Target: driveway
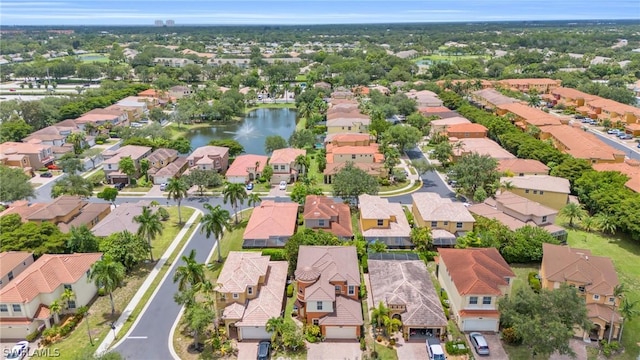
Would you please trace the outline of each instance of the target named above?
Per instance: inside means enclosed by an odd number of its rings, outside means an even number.
[[[252,341],[246,340],[241,342],[237,342],[238,355],[237,356],[238,359],[257,359],[257,354],[259,341]]]
[[[341,360],[358,360],[362,359],[362,353],[359,342],[354,341],[328,341],[312,344],[308,344],[307,357],[309,359],[334,359],[338,358]],[[242,359],[239,355],[238,359]]]
[[[490,356],[483,356],[478,358],[486,359],[503,360],[509,360],[508,356],[500,340],[499,335],[495,334],[483,334],[489,346],[490,352]],[[474,357],[478,357],[478,355],[472,347],[471,349]],[[468,333],[466,337],[467,342],[469,342]]]
[[[564,360],[583,359],[587,359],[587,353],[586,344],[582,340],[576,339],[570,339],[570,346],[577,356],[573,358],[568,355],[560,355],[557,353],[552,354],[548,360]]]
[[[426,344],[424,338],[419,340],[405,342],[401,339],[396,345],[398,359],[403,360],[426,359],[428,358],[428,354],[426,348]]]

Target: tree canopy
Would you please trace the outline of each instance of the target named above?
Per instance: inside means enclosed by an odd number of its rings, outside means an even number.
[[[32,185],[29,181],[30,177],[26,175],[22,169],[7,167],[9,166],[0,165],[0,201],[5,202],[12,202],[18,200],[35,197],[35,191]]]
[[[378,191],[379,184],[376,178],[368,174],[363,170],[354,166],[352,162],[348,162],[338,173],[333,176],[332,185],[334,196],[340,197],[347,200],[357,203],[358,196],[363,194],[376,195]]]

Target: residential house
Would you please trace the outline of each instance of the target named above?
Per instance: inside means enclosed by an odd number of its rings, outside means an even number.
[[[386,170],[384,166],[384,155],[380,153],[378,144],[374,143],[369,139],[366,140],[362,137],[355,138],[348,134],[340,134],[340,136],[332,136],[332,142],[326,145],[326,167],[324,171],[324,182],[328,184],[332,182],[332,177],[340,171],[347,163],[351,163],[373,176],[382,176],[386,175]]]
[[[276,202],[272,200],[263,200],[260,205],[254,208],[243,235],[243,248],[283,247],[288,239],[295,234],[297,226],[298,204],[291,202]]]
[[[511,188],[510,192],[548,207],[558,210],[565,206],[569,202],[570,186],[568,179],[546,175],[526,175],[515,177],[502,177],[499,183],[510,183]]]
[[[424,261],[420,260],[375,260],[368,258],[368,264],[370,291],[373,301],[370,307],[375,308],[381,303],[389,309],[389,316],[402,321],[402,332],[404,338],[410,340],[423,332],[439,338],[445,335],[448,322],[441,304],[439,296],[432,282]]]
[[[561,85],[561,81],[547,78],[533,78],[529,79],[509,79],[501,80],[497,82],[498,84],[518,91],[527,93],[534,89],[540,94],[545,94],[550,92]]]
[[[244,69],[249,68],[250,64],[250,59],[246,58],[237,58],[233,59],[229,58],[212,58],[207,61],[208,64],[212,66],[219,66],[227,64],[229,64],[240,67],[242,69]]]
[[[35,175],[33,167],[31,165],[29,156],[25,154],[18,154],[16,153],[12,154],[8,154],[2,153],[0,156],[0,164],[12,168],[16,168],[21,169],[26,175],[30,177],[34,177]]]
[[[128,117],[130,121],[136,121],[141,119],[147,116],[148,112],[148,107],[150,103],[148,97],[129,96],[106,108],[110,110],[117,110],[126,112]]]
[[[439,107],[443,106],[443,100],[439,99],[437,94],[431,91],[427,90],[418,91],[414,90],[410,90],[410,91],[404,94],[411,99],[415,99],[417,107]]]
[[[54,317],[50,309],[51,303],[59,299],[66,288],[74,292],[74,298],[68,301],[65,312],[75,312],[77,308],[87,305],[92,301],[97,294],[97,287],[94,282],[88,280],[88,276],[91,266],[103,256],[99,253],[83,253],[81,254],[64,254],[58,255],[46,254],[42,256],[0,290],[0,340],[4,341],[15,340],[21,340],[38,329],[51,327],[54,321]]]
[[[622,163],[602,163],[593,165],[593,169],[597,171],[616,171],[628,176],[629,180],[625,184],[626,187],[636,192],[640,192],[640,162],[633,160],[629,160]]]
[[[352,117],[347,114],[345,117],[338,117],[331,119],[327,119],[327,134],[344,133],[368,133],[368,128],[371,122],[370,118],[366,117]]]
[[[449,138],[449,140],[452,144],[453,150],[453,160],[454,162],[461,157],[467,154],[476,153],[480,155],[485,155],[497,160],[512,159],[517,158],[515,156],[503,148],[496,142],[488,138],[467,138],[461,139],[453,138]]]
[[[472,124],[469,120],[463,117],[459,116],[447,118],[436,120],[434,120],[429,123],[430,127],[430,136],[432,137],[437,134],[441,134],[446,132],[446,131],[450,126],[468,124]]]
[[[433,116],[437,116],[441,119],[444,119],[461,116],[455,111],[449,109],[443,106],[438,107],[418,107],[418,112],[424,116],[428,117]]]
[[[217,317],[224,325],[228,334],[237,331],[237,337],[239,341],[248,340],[266,340],[271,339],[271,335],[266,328],[267,321],[271,318],[280,317],[284,307],[288,265],[286,261],[270,261],[269,256],[265,256],[258,252],[246,252],[230,251],[216,281],[216,307],[219,312]]]
[[[325,137],[324,142],[326,144],[331,144],[337,147],[342,146],[368,146],[373,143],[375,143],[370,134],[356,133],[336,133],[334,134],[329,134]]]
[[[361,280],[356,248],[352,246],[300,246],[298,256],[297,267],[294,273],[298,291],[296,301],[298,308],[298,316],[307,323],[320,326],[322,335],[327,339],[344,339],[357,340],[361,334],[361,328],[364,323],[361,304],[359,296]]]
[[[610,120],[612,124],[616,124],[618,122],[625,124],[632,124],[637,123],[640,119],[640,108],[633,106],[621,103],[608,99],[601,98],[595,100],[589,101],[586,106],[588,109],[587,114],[594,119],[605,120]],[[583,108],[575,109],[582,112]]]
[[[63,146],[66,142],[67,137],[73,133],[79,132],[83,131],[75,124],[74,120],[65,120],[54,125],[49,126],[34,132],[22,140],[23,142],[27,143],[36,140],[35,143],[53,146]],[[93,145],[86,143],[82,145]],[[91,137],[92,141],[93,137]]]
[[[510,295],[512,283],[516,276],[496,248],[475,248],[461,249],[439,248],[436,263],[436,277],[449,299],[451,319],[455,321],[461,331],[466,332],[474,331],[497,332],[499,328],[500,314],[498,307],[498,301],[501,297]]]
[[[306,171],[308,169],[303,169],[301,165],[296,164],[296,158],[299,156],[306,156],[306,150],[293,148],[286,148],[274,150],[269,160],[269,164],[273,169],[273,175],[271,179],[271,184],[277,184],[283,181],[289,183],[292,181],[296,181],[300,172]]]
[[[539,203],[520,196],[508,191],[503,191],[495,196],[495,199],[489,197],[482,203],[470,205],[468,209],[471,213],[498,221],[513,231],[526,226],[539,227],[545,230],[555,237],[561,242],[566,242],[568,234],[563,227],[555,225],[555,220],[559,210],[550,208]]]
[[[127,202],[120,204],[116,207],[96,225],[91,230],[93,234],[99,237],[106,237],[112,234],[127,231],[134,234],[138,231],[140,224],[134,221],[133,218],[141,214],[144,207],[148,207],[152,211],[156,211],[158,207],[151,206],[151,201],[142,200],[135,203],[129,203]]]
[[[529,159],[505,159],[503,160],[499,160],[498,163],[497,171],[504,174],[510,174],[514,176],[535,175],[548,175],[550,170],[548,166],[537,160]]]
[[[0,289],[1,289],[22,272],[34,262],[33,253],[20,251],[10,251],[6,252],[0,252]]]
[[[474,88],[487,89],[493,87],[493,83],[490,81],[482,79],[456,79],[452,80],[440,80],[435,83],[441,88],[445,90],[450,83],[452,87],[459,86],[457,85],[468,88]]]
[[[503,104],[516,103],[520,102],[520,101],[507,96],[503,95],[495,89],[484,89],[480,90],[474,91],[470,94],[471,99],[478,104],[486,109],[492,110]]]
[[[49,165],[52,165],[55,159],[53,155],[52,146],[33,142],[29,143],[9,142],[0,143],[0,157],[3,163],[12,164],[19,164],[27,172],[29,167],[34,170],[40,169]]]
[[[179,85],[178,85],[171,87],[169,90],[169,95],[171,98],[180,99],[187,97],[192,94],[193,94],[193,90],[187,86]]]
[[[341,202],[337,202],[328,197],[320,195],[307,195],[304,208],[303,215],[305,228],[317,229],[329,232],[333,234],[337,237],[343,240],[349,240],[353,238],[353,233],[350,209],[349,205]]]
[[[606,144],[595,135],[581,129],[566,125],[560,126],[545,126],[540,128],[541,132],[540,139],[545,140],[550,139],[555,147],[562,152],[569,154],[576,158],[587,160],[593,164],[602,163],[620,163],[624,161],[625,153]]]
[[[332,85],[326,82],[318,82],[314,84],[313,85],[314,88],[318,88],[326,90],[331,90]]]
[[[640,123],[632,123],[634,124],[629,124],[625,125],[625,133],[629,134],[635,137],[640,137]]]
[[[100,126],[106,127],[123,126],[129,126],[129,116],[128,112],[114,108],[96,108],[85,113],[81,116],[75,119],[75,123],[83,130],[91,126],[97,129]]]
[[[599,96],[586,93],[580,91],[572,88],[562,87],[557,87],[551,91],[549,95],[551,96],[550,102],[554,105],[561,104],[568,107],[572,107],[577,108],[585,106],[590,101],[596,100],[601,98]]]
[[[228,182],[233,183],[247,183],[255,180],[260,177],[268,161],[268,157],[263,155],[246,154],[248,155],[238,155],[228,168],[225,174]]]
[[[559,125],[561,125],[559,118],[543,111],[520,103],[511,103],[507,104],[498,105],[496,111],[498,115],[505,115],[512,114],[514,124],[523,130],[526,130],[532,126],[539,127],[545,126],[549,127]]]
[[[456,138],[460,139],[465,138],[486,138],[488,129],[482,125],[474,123],[469,124],[462,124],[452,125],[448,126],[446,130],[446,134],[448,138]]]
[[[614,339],[618,336],[623,321],[620,315],[615,309],[620,307],[620,298],[614,297],[614,290],[620,283],[613,263],[610,258],[592,255],[590,250],[543,243],[543,257],[540,271],[540,275],[542,288],[551,290],[559,288],[562,283],[578,289],[578,293],[584,298],[589,319],[594,324],[592,329],[575,329],[575,335],[584,338],[590,338],[597,341],[608,338],[609,332],[613,330],[612,335]]]
[[[412,248],[413,244],[410,239],[411,228],[405,215],[402,205],[398,203],[390,203],[388,199],[377,196],[364,194],[359,196],[359,201],[358,206],[360,210],[359,225],[365,240],[370,243],[378,241],[386,244],[388,248]]]
[[[177,178],[181,176],[185,171],[188,167],[188,162],[186,157],[179,156],[174,161],[170,163],[166,166],[158,170],[153,176],[153,183],[157,185],[164,184],[168,183],[172,178]]]
[[[172,178],[180,176],[188,166],[188,161],[186,157],[179,157],[177,151],[173,149],[159,148],[148,156],[146,159],[149,161],[150,167],[147,173],[151,177],[154,184],[159,185],[167,182]]]
[[[154,65],[159,65],[163,66],[168,67],[180,68],[190,64],[195,64],[194,60],[183,58],[165,58],[157,57],[159,58],[154,58],[153,61]]]
[[[454,202],[448,198],[442,198],[437,193],[424,192],[412,194],[412,206],[411,210],[417,225],[421,227],[426,227],[432,230],[442,230],[437,234],[438,237],[433,236],[434,246],[450,246],[455,245],[455,238],[473,230],[475,220],[462,202]],[[453,236],[454,242],[449,242]]]
[[[152,175],[160,169],[166,166],[175,160],[178,156],[178,151],[173,149],[163,148],[158,148],[146,157],[145,159],[149,161],[149,169],[148,171],[149,175]]]
[[[229,168],[229,149],[225,147],[213,146],[203,146],[196,148],[187,158],[189,168],[195,168],[203,170],[214,170],[223,173]]]
[[[103,168],[108,183],[112,184],[119,183],[129,183],[129,179],[127,175],[119,170],[119,163],[122,158],[129,157],[132,159],[137,170],[133,176],[135,177],[139,176],[140,166],[140,161],[144,158],[151,154],[153,148],[149,147],[132,145],[126,145],[114,151],[108,150],[103,152]]]

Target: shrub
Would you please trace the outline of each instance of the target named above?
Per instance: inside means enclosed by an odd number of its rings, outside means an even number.
[[[382,335],[377,335],[376,340],[378,342],[382,342],[383,340],[383,339]]]
[[[320,340],[322,335],[320,327],[318,325],[308,324],[306,324],[303,330],[305,337],[309,342],[314,343]]]
[[[163,207],[159,207],[157,211],[157,212],[161,219],[161,221],[165,221],[169,219],[170,217],[170,215],[167,209]]]
[[[379,178],[378,181],[381,186],[389,186],[390,184],[390,183],[389,179],[383,178]]]
[[[288,284],[286,290],[287,297],[291,298],[293,296],[294,288],[293,284]]]
[[[444,313],[447,319],[450,319],[450,312],[449,308],[444,307],[446,308],[444,308]]]
[[[502,330],[502,339],[508,344],[516,345],[521,343],[522,339],[518,336],[516,332],[512,327],[509,327]]]
[[[99,145],[105,144],[104,143],[104,141],[102,140],[96,140],[95,143]]]
[[[366,285],[363,283],[362,282],[359,291],[359,295],[361,299],[362,299],[366,298],[367,294],[367,292]]]
[[[396,342],[395,338],[390,338],[389,341],[389,345],[394,346],[395,346]]]
[[[424,253],[427,260],[428,261],[433,261],[436,256],[438,256],[438,252],[434,251],[428,251]]]
[[[609,344],[606,340],[602,340],[600,344],[601,344],[603,354],[607,357],[609,357],[619,350],[620,349],[620,345],[617,341],[613,341]]]
[[[537,276],[538,276],[538,272],[530,272],[528,275],[528,282],[530,286],[534,291],[534,292],[539,293],[541,289],[541,283]]]
[[[26,340],[30,342],[32,342],[34,341],[40,336],[42,332],[38,330],[35,331],[29,334],[25,337],[25,341]]]
[[[366,349],[366,344],[365,339],[361,337],[360,340],[360,349],[361,351],[365,351]]]
[[[461,355],[468,354],[469,350],[465,342],[460,340],[461,341],[449,341],[445,343],[445,347],[448,354],[451,355]],[[463,345],[463,347],[458,347],[458,345]]]
[[[266,256],[269,256],[271,261],[286,261],[286,255],[284,249],[262,249],[262,254]]]
[[[100,141],[105,142],[107,139],[108,141],[108,136],[103,134],[97,134],[95,138],[96,142]]]
[[[102,287],[98,289],[98,296],[102,297],[106,295],[106,292],[104,288]]]

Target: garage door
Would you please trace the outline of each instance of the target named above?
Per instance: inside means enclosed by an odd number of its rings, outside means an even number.
[[[498,319],[463,319],[463,331],[491,331],[495,332],[498,331]]]
[[[240,334],[241,339],[257,339],[261,340],[265,339],[270,339],[271,335],[267,332],[264,326],[260,327],[238,327]]]
[[[324,329],[326,333],[325,338],[330,339],[357,339],[356,332],[356,327],[350,326],[339,327],[337,326],[328,326]]]
[[[10,325],[6,326],[2,326],[0,329],[0,340],[24,340],[25,336],[29,334],[29,330],[27,326],[21,325]]]

